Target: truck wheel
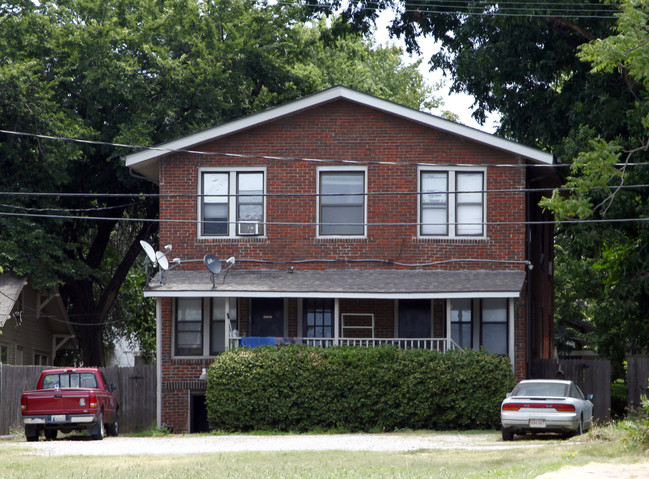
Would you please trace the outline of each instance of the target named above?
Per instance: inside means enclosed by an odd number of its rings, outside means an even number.
[[[44,431],[45,439],[48,440],[55,440],[57,436],[58,430],[56,429],[45,429]]]
[[[33,426],[25,426],[25,432],[26,440],[29,442],[33,442],[38,441],[40,432],[38,428]]]
[[[91,434],[92,439],[95,440],[101,440],[104,438],[105,434],[105,426],[103,420],[103,413],[100,413],[97,420],[96,428],[97,432]]]
[[[106,431],[109,436],[116,437],[118,436],[119,432],[118,414],[116,411],[115,415],[115,419],[113,423],[112,424],[108,424],[106,428]]]

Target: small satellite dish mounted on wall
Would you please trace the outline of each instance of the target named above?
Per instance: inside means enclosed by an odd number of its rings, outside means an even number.
[[[222,266],[220,260],[216,255],[210,254],[204,255],[204,263],[210,273],[211,273],[212,287],[214,290],[216,287],[216,282],[215,284],[216,276],[221,272]]]

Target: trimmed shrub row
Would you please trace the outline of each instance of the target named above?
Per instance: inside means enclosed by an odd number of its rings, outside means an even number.
[[[390,346],[372,348],[352,347],[319,348],[300,345],[233,350],[219,356],[209,368],[206,400],[209,424],[212,430],[237,431],[262,430],[306,432],[316,430],[339,429],[354,431],[413,429],[453,430],[497,428],[500,424],[499,404],[515,383],[508,358],[482,352],[466,351],[443,353],[415,349],[405,350]]]

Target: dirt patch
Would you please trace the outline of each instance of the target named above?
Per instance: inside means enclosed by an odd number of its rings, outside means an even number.
[[[584,478],[593,479],[644,479],[649,477],[649,463],[629,464],[620,465],[600,463],[590,463],[585,466],[567,466],[562,468],[558,471],[547,473],[539,476],[535,479],[580,479]]]

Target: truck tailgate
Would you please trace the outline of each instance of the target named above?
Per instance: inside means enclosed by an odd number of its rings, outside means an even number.
[[[74,414],[94,412],[95,411],[90,409],[89,392],[85,390],[69,388],[71,389],[29,391],[27,398],[26,410],[23,415],[65,414]]]

